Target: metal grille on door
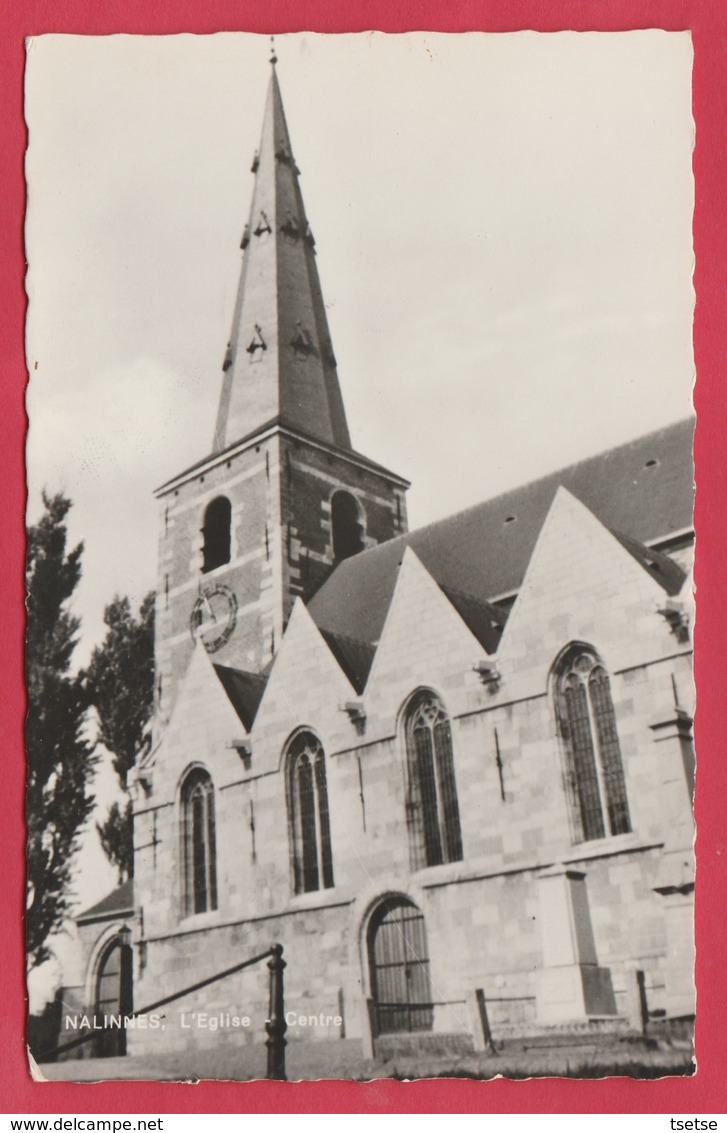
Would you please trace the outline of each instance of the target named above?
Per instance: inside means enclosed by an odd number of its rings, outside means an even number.
[[[380,1034],[432,1030],[433,1010],[426,929],[423,915],[417,907],[404,899],[386,901],[374,916],[370,934],[370,957],[373,997],[377,1020],[377,1030]]]

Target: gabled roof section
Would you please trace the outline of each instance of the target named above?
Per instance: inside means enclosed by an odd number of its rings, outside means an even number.
[[[358,695],[363,693],[375,654],[375,648],[372,644],[363,642],[338,634],[323,630],[321,634],[339,665]]]
[[[218,664],[213,666],[226,694],[247,732],[251,729],[267,683],[267,677],[249,672]]]
[[[441,587],[486,604],[519,590],[536,541],[559,485],[565,487],[606,525],[625,539],[641,545],[657,543],[692,526],[693,492],[692,444],[694,421],[690,418],[568,467],[420,529],[363,552],[341,563],[309,603],[309,611],[320,628],[368,642],[378,642],[406,546],[410,546]]]
[[[487,653],[491,654],[497,651],[509,611],[440,584],[440,588],[455,608],[462,619]]]
[[[134,910],[134,894],[133,879],[129,879],[104,897],[98,902],[78,915],[75,919],[78,924],[90,921],[104,919],[112,919],[123,914],[132,914]]]
[[[255,181],[251,209],[242,239],[243,265],[231,332],[223,365],[224,377],[214,437],[215,454],[259,430],[266,422],[277,421],[339,448],[350,449],[350,440],[315,258],[315,243],[305,211],[274,64],[266,102],[260,148],[252,165]]]

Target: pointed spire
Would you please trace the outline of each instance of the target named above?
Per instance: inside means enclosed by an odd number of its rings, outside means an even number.
[[[271,72],[260,145],[253,162],[255,182],[249,219],[242,236],[243,263],[231,334],[224,360],[224,376],[214,439],[214,451],[220,452],[274,420],[337,447],[350,449],[350,440],[315,258],[315,243],[305,212],[277,78],[274,42],[271,36]]]

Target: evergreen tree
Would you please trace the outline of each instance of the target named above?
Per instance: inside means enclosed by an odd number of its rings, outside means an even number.
[[[100,742],[112,753],[113,763],[122,788],[126,790],[128,774],[138,756],[148,748],[154,689],[154,592],[150,592],[143,601],[136,618],[128,598],[116,596],[105,611],[106,635],[103,644],[95,649],[86,675],[89,693],[97,712]],[[127,801],[125,805],[113,804],[104,822],[96,827],[107,858],[118,867],[120,882],[133,875],[133,824],[131,804]]]
[[[88,700],[82,678],[71,672],[71,661],[81,624],[69,611],[69,603],[80,578],[83,543],[68,552],[65,519],[72,504],[62,493],[52,497],[43,494],[44,514],[28,531],[26,572],[27,602],[26,674],[28,701],[26,728],[27,773],[27,873],[26,944],[31,968],[49,959],[48,937],[60,928],[69,911],[69,885],[72,860],[80,831],[89,816],[94,801],[87,788],[95,760],[92,748],[83,736]]]
[[[128,798],[122,807],[117,801],[112,804],[103,823],[97,823],[96,827],[102,847],[109,861],[117,867],[119,883],[133,876],[133,813],[131,802]]]

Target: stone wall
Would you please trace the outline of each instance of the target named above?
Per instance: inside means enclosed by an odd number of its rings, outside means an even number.
[[[194,642],[190,617],[201,590],[223,585],[234,593],[237,605],[235,631],[214,655],[219,663],[257,673],[268,664],[279,646],[296,595],[310,596],[321,584],[333,565],[329,500],[336,489],[348,489],[361,507],[365,546],[373,546],[407,530],[403,483],[359,459],[275,431],[179,478],[160,493],[160,533],[156,615],[157,735],[169,719],[179,684],[189,664]],[[219,494],[228,497],[232,508],[230,561],[203,574],[203,528],[205,509]]]
[[[486,656],[483,648],[411,550],[407,551],[364,695],[365,727],[358,727],[341,707],[355,695],[301,601],[295,605],[250,736],[250,761],[243,762],[228,742],[241,726],[202,647],[196,649],[175,710],[156,753],[151,794],[136,803],[138,914],[138,994],[142,1000],[182,987],[279,940],[286,947],[288,1003],[310,1005],[311,1015],[342,1013],[347,1037],[366,1036],[366,1000],[371,994],[366,932],[371,912],[383,895],[402,894],[419,906],[426,920],[437,1030],[471,1027],[471,996],[477,986],[485,989],[498,1024],[533,1018],[547,945],[538,896],[541,879],[556,866],[584,879],[578,900],[585,905],[595,955],[574,961],[592,974],[606,969],[619,1014],[634,1018],[635,970],[645,971],[654,1009],[662,1003],[668,943],[663,899],[654,892],[667,831],[659,802],[664,770],[651,725],[678,702],[691,711],[690,643],[677,639],[662,612],[666,593],[655,578],[574,498],[561,491],[552,507],[497,653],[499,681],[484,685],[473,666]],[[571,642],[585,642],[596,651],[610,675],[631,821],[629,833],[578,843],[566,787],[565,759],[556,725],[550,674],[557,655]],[[412,871],[406,813],[406,762],[401,713],[412,694],[423,687],[438,693],[450,716],[464,860]],[[296,896],[293,890],[284,755],[289,738],[302,726],[315,732],[325,749],[335,888]],[[198,762],[208,769],[215,787],[219,908],[195,917],[182,917],[179,853],[179,788],[187,769]],[[219,984],[213,1000],[189,1001],[188,1010],[205,1010],[208,1002],[264,1019],[266,1009],[264,972]],[[174,1042],[209,1042],[209,1034],[192,1035],[176,1026]],[[329,1027],[314,1033],[315,1038],[336,1038],[338,1031]],[[135,1036],[139,1050],[160,1038]],[[689,799],[685,789],[682,806],[688,819]]]

